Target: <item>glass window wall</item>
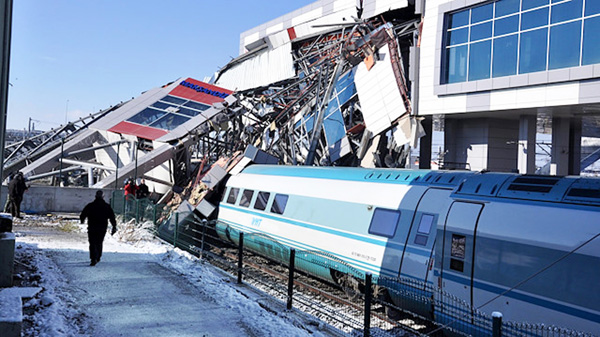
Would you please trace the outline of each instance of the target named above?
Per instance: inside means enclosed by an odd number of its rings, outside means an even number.
[[[468,8],[446,15],[446,25],[443,50],[441,83],[446,84],[477,80],[600,63],[600,21],[600,0],[501,0]]]

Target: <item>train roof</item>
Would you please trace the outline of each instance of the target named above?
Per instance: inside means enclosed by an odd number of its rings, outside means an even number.
[[[439,186],[442,187],[455,188],[467,176],[475,174],[474,172],[464,171],[444,171],[378,168],[336,167],[322,167],[300,166],[278,165],[251,165],[243,170],[243,173],[266,175],[299,177],[351,181],[376,182],[381,183],[409,185]]]
[[[243,170],[243,173],[262,175],[299,177],[351,181],[359,181],[394,184],[441,187],[453,189],[452,196],[458,198],[497,198],[593,205],[600,206],[600,179],[583,177],[570,176],[566,177],[554,176],[522,175],[511,173],[483,173],[464,171],[415,170],[407,169],[377,168],[337,167],[320,167],[277,165],[251,165]]]
[[[600,205],[600,179],[596,178],[577,177],[573,176],[566,177],[554,176],[523,175],[504,173],[482,173],[469,176],[453,192],[453,197],[491,197],[537,201],[558,202],[577,204]]]

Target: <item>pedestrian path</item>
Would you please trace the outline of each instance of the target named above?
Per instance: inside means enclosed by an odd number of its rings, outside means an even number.
[[[249,333],[242,324],[235,324],[241,320],[236,314],[227,310],[227,305],[216,303],[180,276],[151,260],[142,254],[110,253],[104,254],[102,261],[94,267],[89,266],[86,252],[58,251],[54,254],[54,260],[74,286],[75,291],[72,295],[78,299],[80,307],[85,308],[87,316],[94,317],[98,324],[94,327],[95,335],[110,336],[244,336]],[[233,324],[222,324],[229,321]]]
[[[179,260],[191,261],[161,245],[166,252],[155,254],[118,241],[113,237],[107,236],[101,261],[95,266],[90,266],[86,233],[64,233],[46,228],[17,228],[19,241],[35,245],[55,264],[57,283],[56,292],[62,292],[70,310],[79,311],[77,320],[83,316],[79,334],[86,336],[264,336],[331,336],[339,333],[314,318],[299,312],[285,311],[285,305],[247,286],[238,286],[230,276],[211,266],[194,260],[191,265],[179,264]]]

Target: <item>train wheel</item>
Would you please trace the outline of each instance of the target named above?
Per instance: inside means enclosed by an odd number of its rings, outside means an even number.
[[[401,319],[402,315],[400,311],[394,308],[394,304],[390,295],[387,289],[383,287],[377,287],[377,297],[383,306],[387,317],[392,320],[397,321]]]
[[[334,270],[332,272],[332,276],[337,285],[341,287],[349,300],[353,301],[357,299],[361,293],[360,288],[360,283],[357,279],[350,275]]]

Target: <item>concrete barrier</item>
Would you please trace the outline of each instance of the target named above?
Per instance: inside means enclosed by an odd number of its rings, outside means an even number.
[[[22,310],[22,299],[18,296],[0,294],[0,329],[3,337],[21,337],[22,321],[23,317]]]
[[[11,287],[13,280],[14,263],[15,243],[15,233],[0,233],[0,287]]]
[[[31,186],[24,194],[23,201],[21,204],[21,212],[28,213],[42,214],[54,212],[73,213],[79,213],[87,203],[91,202],[95,199],[95,194],[99,189],[90,188],[74,187],[35,186]],[[3,185],[0,194],[1,198],[0,205],[3,208],[6,202],[8,189]],[[113,189],[102,189],[104,193],[104,197],[105,201],[109,202]]]

